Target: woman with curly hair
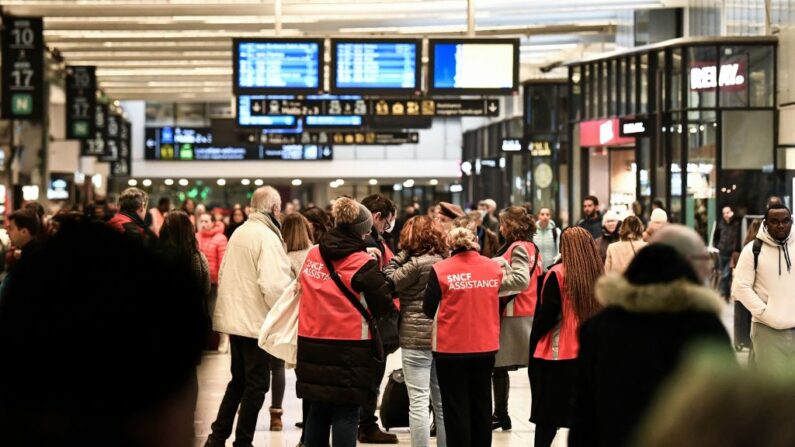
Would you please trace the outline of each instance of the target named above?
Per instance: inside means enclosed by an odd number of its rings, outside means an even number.
[[[508,297],[501,314],[500,333],[500,349],[495,360],[495,368],[492,380],[494,397],[494,413],[492,417],[492,429],[510,430],[512,425],[508,410],[508,404],[510,381],[508,372],[527,367],[529,360],[529,341],[537,299],[537,291],[538,277],[543,274],[543,265],[538,247],[532,242],[536,229],[535,220],[524,207],[513,206],[502,211],[499,216],[499,230],[506,243],[496,253],[497,259],[504,259],[514,270],[522,272],[528,276],[528,287],[518,294]]]
[[[437,446],[442,447],[446,446],[446,437],[444,428],[441,395],[437,379],[436,368],[431,349],[432,345],[433,320],[423,313],[423,298],[429,275],[434,264],[443,260],[447,252],[445,238],[440,226],[427,216],[416,216],[409,219],[404,225],[400,234],[400,246],[402,250],[390,260],[383,270],[389,284],[400,300],[400,346],[402,350],[402,366],[409,397],[409,418],[412,447],[428,447],[430,442],[429,402],[433,404],[437,430]]]
[[[572,398],[575,381],[576,363],[579,349],[578,334],[581,324],[602,308],[595,298],[594,286],[604,270],[596,243],[588,231],[579,227],[569,227],[561,233],[561,260],[550,268],[544,280],[539,306],[535,314],[530,341],[531,364],[528,370],[532,394],[531,422],[536,424],[534,445],[538,447],[550,447],[560,427],[570,427],[573,414]]]

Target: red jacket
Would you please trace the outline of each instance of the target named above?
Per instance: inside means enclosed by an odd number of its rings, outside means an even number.
[[[559,286],[561,297],[561,319],[556,328],[543,335],[536,347],[532,357],[547,360],[571,360],[577,358],[579,349],[578,333],[580,324],[569,296],[565,289],[566,270],[563,264],[557,264],[550,268],[544,281],[544,286],[551,276],[555,275]],[[543,287],[542,289],[542,301],[543,299]]]
[[[198,242],[200,251],[204,254],[208,262],[211,281],[212,284],[217,284],[219,271],[227,246],[228,241],[223,232],[224,227],[216,225],[211,231],[199,231],[196,235]]]

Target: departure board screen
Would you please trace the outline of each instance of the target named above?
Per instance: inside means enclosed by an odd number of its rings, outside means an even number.
[[[430,40],[429,45],[431,58],[429,71],[430,75],[429,87],[430,93],[510,93],[518,88],[518,39],[501,39],[499,40],[461,40],[457,41],[443,40]]]
[[[323,48],[322,40],[252,40],[234,39],[234,90],[236,94],[253,93],[286,92],[299,92],[310,93],[322,90]]]
[[[259,99],[268,98],[265,96],[238,96],[237,101],[236,119],[238,127],[278,128],[291,128],[297,125],[298,120],[295,116],[277,115],[251,115],[251,103],[252,99]]]
[[[341,40],[332,40],[332,75],[331,84],[332,90],[342,92],[346,91],[351,92],[411,92],[420,90],[419,75],[419,57],[421,50],[420,42],[411,40],[391,41],[367,40],[363,41]]]

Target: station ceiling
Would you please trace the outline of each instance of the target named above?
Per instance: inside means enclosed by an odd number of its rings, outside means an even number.
[[[468,4],[466,0],[88,0],[3,0],[2,9],[6,14],[44,17],[46,45],[61,55],[65,63],[75,65],[96,65],[100,87],[112,98],[181,101],[205,101],[228,100],[231,95],[231,37],[316,36],[400,36],[466,35]],[[555,62],[582,58],[614,49],[616,27],[621,14],[634,9],[668,7],[678,0],[475,0],[475,29],[478,36],[521,36],[522,79],[539,75],[539,69]],[[277,13],[280,8],[281,30],[277,33]]]

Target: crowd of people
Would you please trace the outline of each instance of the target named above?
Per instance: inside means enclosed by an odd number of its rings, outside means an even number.
[[[647,432],[647,415],[666,410],[655,403],[691,351],[703,345],[729,369],[739,370],[730,338],[720,319],[728,295],[736,297],[752,314],[753,365],[785,371],[795,355],[795,306],[786,291],[791,290],[791,211],[773,200],[757,230],[742,246],[732,209],[724,209],[715,235],[722,281],[717,292],[706,284],[715,270],[705,242],[693,229],[670,223],[660,203],[648,217],[602,212],[596,196],[583,199],[583,220],[562,230],[552,219],[552,209],[511,206],[498,211],[495,201],[486,198],[472,212],[448,202],[435,203],[423,214],[413,205],[400,217],[395,203],[380,193],[358,200],[339,196],[328,209],[284,204],[277,190],[267,186],[256,189],[248,206],[209,210],[187,198],[177,210],[166,197],[150,208],[147,193],[134,187],[122,191],[115,207],[98,203],[82,213],[64,212],[46,220],[42,208],[32,203],[8,216],[8,273],[0,288],[0,341],[11,363],[0,370],[0,434],[33,445],[69,444],[80,438],[83,445],[172,446],[193,445],[192,419],[198,393],[196,369],[205,350],[230,351],[232,373],[205,446],[222,447],[234,432],[235,446],[253,446],[258,416],[270,391],[270,431],[282,430],[285,369],[295,367],[297,396],[303,400],[301,445],[308,447],[351,447],[360,443],[397,444],[398,438],[379,427],[376,409],[388,355],[400,355],[409,401],[409,421],[412,447],[438,446],[483,447],[491,445],[493,429],[511,430],[509,373],[526,367],[533,400],[527,415],[535,425],[535,446],[550,446],[561,428],[570,428],[569,446],[644,445],[644,439],[677,439]],[[58,340],[74,336],[93,345],[74,360]],[[56,380],[45,380],[52,365],[64,369]],[[146,353],[146,361],[130,353]]]

